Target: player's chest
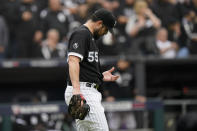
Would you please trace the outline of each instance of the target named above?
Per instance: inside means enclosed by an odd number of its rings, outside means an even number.
[[[97,45],[95,41],[94,40],[93,38],[92,40],[91,40],[86,52],[86,58],[88,62],[93,63],[91,62],[96,62],[96,64],[99,60],[99,50]]]

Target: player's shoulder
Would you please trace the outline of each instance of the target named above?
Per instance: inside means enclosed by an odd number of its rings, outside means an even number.
[[[75,29],[75,31],[71,34],[78,36],[86,38],[90,37],[91,35],[88,29],[83,25]]]

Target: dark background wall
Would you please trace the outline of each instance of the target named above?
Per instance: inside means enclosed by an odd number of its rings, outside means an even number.
[[[66,86],[66,64],[63,59],[63,64],[57,64],[50,66],[45,65],[41,64],[40,66],[25,65],[19,64],[25,62],[22,60],[18,60],[18,64],[12,67],[1,66],[6,64],[1,63],[0,74],[0,102],[12,102],[18,100],[24,100],[31,96],[31,98],[38,96],[44,92],[47,94],[49,101],[58,100],[64,100],[64,93]],[[188,59],[182,60],[175,60],[153,59],[143,59],[145,60],[137,59],[130,59],[135,66],[135,70],[134,78],[141,70],[138,71],[135,64],[140,62],[143,64],[144,70],[139,76],[137,81],[145,83],[146,93],[148,97],[176,98],[192,98],[196,97],[197,89],[197,61]],[[106,59],[102,64],[104,70],[107,64],[107,67],[115,66],[116,61],[108,63]],[[142,78],[146,78],[144,82]]]

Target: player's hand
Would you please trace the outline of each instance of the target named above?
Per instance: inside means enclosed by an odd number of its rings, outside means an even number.
[[[112,75],[112,71],[113,72],[115,68],[113,66],[111,69],[102,73],[103,75],[103,81],[115,81],[120,77],[116,75]]]

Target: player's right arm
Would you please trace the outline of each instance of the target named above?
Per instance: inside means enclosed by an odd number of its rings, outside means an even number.
[[[73,95],[76,94],[81,94],[80,90],[79,77],[80,65],[79,67],[80,58],[76,56],[70,55],[68,59],[69,71],[70,80],[71,80],[73,88]]]
[[[68,52],[68,64],[70,80],[72,84],[73,88],[73,94],[81,94],[80,89],[80,77],[79,79],[80,71],[80,62],[82,61],[85,54],[85,50],[87,41],[87,33],[83,31],[79,31],[72,34],[70,40],[69,39]]]

